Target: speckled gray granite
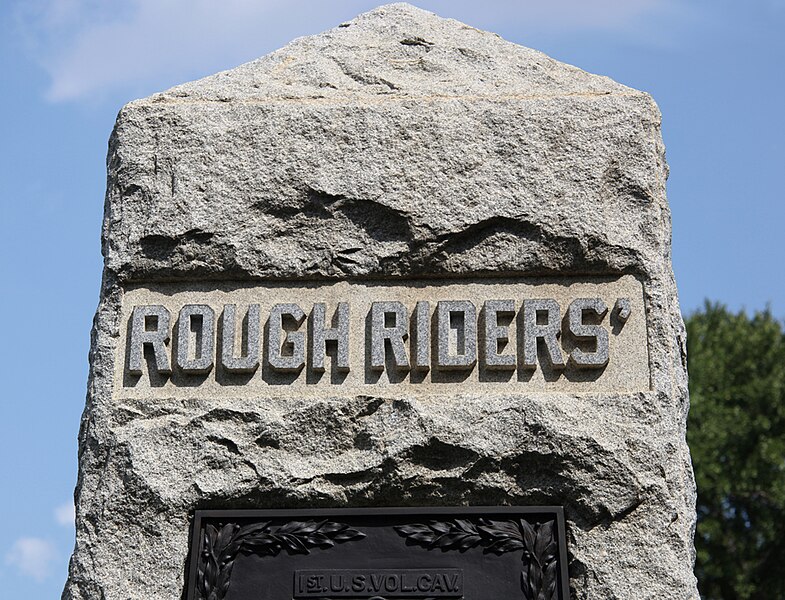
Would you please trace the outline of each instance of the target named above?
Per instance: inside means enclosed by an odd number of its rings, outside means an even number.
[[[666,168],[658,108],[650,96],[465,25],[400,3],[373,10],[322,34],[298,39],[280,50],[246,65],[127,104],[120,112],[110,143],[103,243],[105,266],[101,299],[94,325],[88,398],[80,435],[76,546],[63,598],[75,600],[180,599],[183,589],[190,513],[196,508],[499,504],[562,504],[567,512],[572,596],[576,599],[697,599],[692,569],[695,489],[684,429],[688,403],[684,332],[671,265],[670,216],[665,194]],[[114,366],[121,328],[120,309],[125,285],[166,281],[253,280],[478,275],[528,276],[633,274],[644,284],[651,388],[634,394],[485,394],[470,388],[460,397],[398,395],[309,398],[215,397],[124,399],[115,393]]]

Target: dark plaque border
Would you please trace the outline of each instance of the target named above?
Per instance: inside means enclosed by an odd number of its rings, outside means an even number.
[[[222,594],[213,592],[208,599],[199,591],[199,578],[204,576],[206,561],[203,557],[206,528],[211,532],[215,547],[236,554],[244,543],[254,547],[256,554],[275,555],[283,551],[307,554],[308,549],[348,543],[366,536],[343,521],[357,519],[383,522],[391,518],[399,524],[390,526],[410,545],[450,552],[463,552],[476,546],[486,553],[497,555],[523,550],[522,572],[509,575],[521,580],[522,598],[534,600],[569,600],[569,584],[564,512],[561,506],[496,506],[491,507],[419,507],[373,508],[196,510],[191,529],[185,600],[210,600],[223,598]],[[222,576],[227,586],[231,576],[231,567]],[[550,591],[541,588],[550,579]],[[498,520],[505,516],[518,522]],[[400,517],[409,517],[402,525]]]

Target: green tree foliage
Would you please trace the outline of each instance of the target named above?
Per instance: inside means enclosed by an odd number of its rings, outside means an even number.
[[[697,562],[696,571],[702,596],[706,600],[785,599],[785,333],[782,325],[767,310],[750,317],[744,313],[734,314],[721,305],[707,303],[704,308],[687,318],[689,383],[691,398],[688,434],[696,475],[698,492]]]

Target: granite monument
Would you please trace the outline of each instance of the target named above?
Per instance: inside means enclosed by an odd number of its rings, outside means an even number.
[[[488,600],[476,573],[455,560],[481,550],[526,563],[507,578],[515,598],[697,599],[692,569],[695,491],[684,426],[688,403],[684,329],[672,270],[665,156],[658,108],[649,95],[562,63],[488,33],[405,4],[390,4],[237,68],[130,103],[120,111],[110,142],[103,237],[104,275],[92,340],[88,396],[80,433],[76,545],[63,598],[70,600],[228,599],[285,597],[446,597]],[[362,565],[375,526],[365,509],[386,516],[397,530],[379,534],[378,548],[395,544],[423,554],[419,565]],[[286,582],[264,593],[241,552],[275,555]],[[329,566],[295,562],[291,555],[332,546]],[[220,510],[236,511],[238,523],[207,522]],[[528,507],[556,507],[552,516],[526,518]],[[512,512],[522,506],[513,530],[493,516]],[[275,521],[274,509],[289,511],[294,522]],[[567,583],[542,584],[562,569]]]

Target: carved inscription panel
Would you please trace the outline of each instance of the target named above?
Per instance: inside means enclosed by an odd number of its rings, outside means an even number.
[[[124,294],[115,388],[118,397],[167,397],[200,394],[264,395],[353,394],[381,393],[377,387],[395,387],[408,394],[455,394],[470,385],[489,393],[513,393],[517,391],[622,392],[649,390],[649,365],[643,288],[634,276],[577,280],[485,279],[466,281],[347,282],[287,283],[257,285],[195,284],[163,284],[130,288]]]

